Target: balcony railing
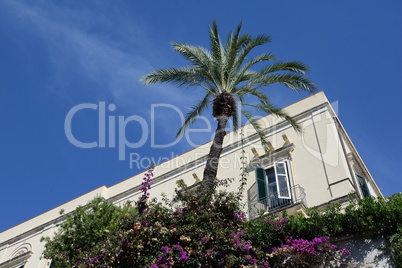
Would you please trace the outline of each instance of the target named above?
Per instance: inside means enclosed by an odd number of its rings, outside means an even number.
[[[290,198],[281,198],[278,196],[286,196],[289,194],[287,190],[288,189],[285,189],[286,193],[279,194],[279,193],[273,190],[277,189],[275,185],[275,189],[269,189],[269,193],[270,193],[267,197],[261,200],[258,202],[262,203],[267,206],[268,210],[268,212],[273,212],[291,206],[295,204],[300,203],[304,204],[306,207],[306,195],[304,191],[304,188],[299,185],[294,185],[290,190]]]

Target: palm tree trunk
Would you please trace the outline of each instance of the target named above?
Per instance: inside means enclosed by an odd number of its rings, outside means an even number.
[[[206,192],[207,196],[211,195],[216,186],[216,182],[215,181],[218,169],[219,160],[223,147],[223,141],[226,134],[226,125],[229,119],[229,117],[225,115],[217,117],[218,125],[215,134],[214,139],[209,152],[203,176],[203,182]]]

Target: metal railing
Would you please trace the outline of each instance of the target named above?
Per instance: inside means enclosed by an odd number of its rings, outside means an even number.
[[[279,197],[279,193],[273,189],[269,189],[269,193],[270,193],[267,197],[261,200],[258,201],[262,203],[267,206],[269,212],[272,212],[284,208],[294,205],[292,204],[302,203],[306,206],[306,195],[304,191],[304,188],[299,185],[294,185],[294,186],[290,188],[290,198],[281,198]],[[286,196],[289,194],[287,190],[287,189],[284,190],[287,192],[282,193],[281,196]]]

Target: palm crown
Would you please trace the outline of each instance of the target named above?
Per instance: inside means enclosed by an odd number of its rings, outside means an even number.
[[[312,92],[315,88],[312,82],[304,76],[309,69],[306,65],[298,61],[283,62],[277,61],[272,53],[265,53],[247,60],[247,57],[253,48],[271,42],[271,37],[264,35],[253,37],[248,34],[240,34],[241,22],[235,31],[229,34],[224,45],[221,40],[215,20],[209,29],[210,43],[210,50],[197,46],[193,46],[181,43],[172,43],[174,49],[184,56],[192,64],[187,67],[163,69],[158,69],[142,78],[146,85],[153,83],[171,83],[180,87],[184,86],[199,87],[205,90],[205,97],[191,109],[177,135],[181,135],[190,124],[212,104],[213,116],[218,120],[218,126],[204,172],[204,181],[213,181],[217,173],[217,163],[220,156],[227,121],[232,117],[235,131],[239,126],[240,118],[236,111],[239,104],[244,107],[249,107],[279,116],[290,122],[295,129],[299,129],[297,123],[283,111],[273,105],[264,91],[268,85],[279,83],[297,92],[302,91]],[[267,143],[264,138],[264,134],[260,126],[249,111],[241,109],[241,113],[247,118],[258,133],[263,146],[267,151]],[[255,96],[259,104],[250,104],[245,100],[245,96]],[[250,69],[259,63],[265,63],[264,67],[256,71]]]

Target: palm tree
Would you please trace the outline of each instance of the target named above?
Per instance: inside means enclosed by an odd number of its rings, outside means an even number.
[[[312,82],[304,76],[309,69],[306,65],[298,61],[283,62],[275,60],[275,56],[268,52],[248,60],[247,57],[253,48],[271,42],[271,37],[264,35],[253,37],[248,34],[240,34],[241,22],[235,32],[231,32],[228,36],[225,45],[221,42],[216,21],[209,28],[210,50],[197,46],[193,46],[181,43],[172,43],[174,49],[186,58],[192,65],[180,68],[159,69],[141,78],[145,85],[156,83],[170,83],[180,87],[184,86],[197,87],[205,90],[205,96],[187,115],[184,123],[176,135],[180,136],[189,125],[212,104],[213,116],[218,123],[213,142],[211,146],[203,176],[203,182],[209,192],[215,189],[215,180],[217,173],[219,160],[222,150],[223,141],[226,134],[226,126],[229,119],[233,116],[233,126],[236,131],[239,127],[240,117],[236,111],[239,104],[244,107],[249,107],[284,118],[298,131],[300,126],[291,117],[271,103],[264,91],[268,85],[279,83],[297,92],[302,91],[312,92],[315,88]],[[241,109],[241,112],[256,130],[264,147],[267,152],[267,143],[264,138],[264,134],[261,127],[249,111]],[[245,97],[252,96],[258,100],[258,104],[247,103]],[[263,67],[256,71],[250,69],[258,63],[264,63]]]

